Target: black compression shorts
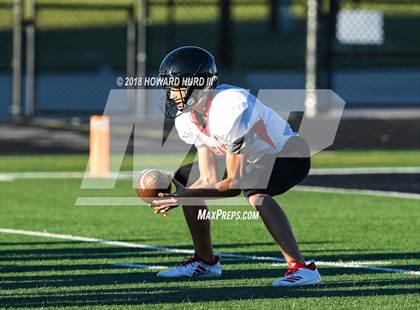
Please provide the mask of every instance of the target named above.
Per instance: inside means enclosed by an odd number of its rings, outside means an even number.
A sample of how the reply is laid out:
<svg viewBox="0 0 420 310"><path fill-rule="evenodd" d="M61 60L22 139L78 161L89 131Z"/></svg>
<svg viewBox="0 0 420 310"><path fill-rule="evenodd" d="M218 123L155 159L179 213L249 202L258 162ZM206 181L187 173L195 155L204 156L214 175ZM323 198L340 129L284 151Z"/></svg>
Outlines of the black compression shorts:
<svg viewBox="0 0 420 310"><path fill-rule="evenodd" d="M299 137L292 137L286 144L281 153L276 156L264 156L255 164L251 164L248 168L244 178L241 181L241 189L246 197L256 194L266 194L273 196L282 194L301 182L309 173L311 162L309 155L309 149L303 139ZM198 162L194 162L183 166L176 171L175 175L175 179L185 186L189 186L197 180L199 176ZM225 165L225 158L222 157L217 159L218 175L226 178Z"/></svg>

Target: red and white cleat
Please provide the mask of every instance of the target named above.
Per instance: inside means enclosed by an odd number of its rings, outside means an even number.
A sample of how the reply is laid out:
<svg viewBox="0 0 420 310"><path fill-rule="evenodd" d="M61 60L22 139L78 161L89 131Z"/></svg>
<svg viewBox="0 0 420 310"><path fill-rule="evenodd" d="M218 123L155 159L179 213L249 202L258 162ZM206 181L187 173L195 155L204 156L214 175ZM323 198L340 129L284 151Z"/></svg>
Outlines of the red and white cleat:
<svg viewBox="0 0 420 310"><path fill-rule="evenodd" d="M275 280L272 284L272 286L279 287L297 287L309 285L315 285L321 283L321 278L319 273L316 267L314 262L310 262L309 264L304 264L294 261L288 262L288 268L285 274L282 278Z"/></svg>
<svg viewBox="0 0 420 310"><path fill-rule="evenodd" d="M221 277L222 269L221 270L220 258L216 256L214 264L209 265L209 264L204 263L199 257L195 256L186 260L181 264L171 269L159 272L157 275L159 277L168 277L173 278L178 277L201 278L216 278Z"/></svg>

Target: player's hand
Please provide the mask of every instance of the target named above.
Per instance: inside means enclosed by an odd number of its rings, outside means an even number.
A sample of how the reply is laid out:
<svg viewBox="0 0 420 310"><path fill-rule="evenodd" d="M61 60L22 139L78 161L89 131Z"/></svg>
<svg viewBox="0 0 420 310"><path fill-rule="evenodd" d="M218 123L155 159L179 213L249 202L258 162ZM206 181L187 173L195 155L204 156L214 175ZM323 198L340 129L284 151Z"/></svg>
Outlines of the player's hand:
<svg viewBox="0 0 420 310"><path fill-rule="evenodd" d="M174 193L159 193L158 195L158 199L153 200L152 205L155 211L153 212L156 214L162 214L166 216L168 211L178 206L179 202L177 197L183 197L185 192L185 186L175 179L172 179L173 183L175 184L176 190Z"/></svg>
<svg viewBox="0 0 420 310"><path fill-rule="evenodd" d="M172 209L178 206L179 205L164 205L162 206L155 206L154 209L154 214L162 214L163 216L167 216L167 213Z"/></svg>
<svg viewBox="0 0 420 310"><path fill-rule="evenodd" d="M218 191L223 192L233 189L235 189L239 188L239 181L235 179L230 178L226 178L215 184L215 187Z"/></svg>
<svg viewBox="0 0 420 310"><path fill-rule="evenodd" d="M168 196L164 197L164 194L168 194L166 193L159 193L159 198L154 200L153 201L151 206L154 208L154 213L157 214L162 214L166 216L169 210L178 206L178 201L176 197L172 196ZM173 195L176 193L172 194Z"/></svg>
<svg viewBox="0 0 420 310"><path fill-rule="evenodd" d="M158 199L153 201L153 205L154 204L160 205L166 202L167 199L170 202L167 198L170 198L183 197L187 196L186 189L186 187L180 183L180 182L175 179L172 180L176 188L176 191L173 193L158 193Z"/></svg>

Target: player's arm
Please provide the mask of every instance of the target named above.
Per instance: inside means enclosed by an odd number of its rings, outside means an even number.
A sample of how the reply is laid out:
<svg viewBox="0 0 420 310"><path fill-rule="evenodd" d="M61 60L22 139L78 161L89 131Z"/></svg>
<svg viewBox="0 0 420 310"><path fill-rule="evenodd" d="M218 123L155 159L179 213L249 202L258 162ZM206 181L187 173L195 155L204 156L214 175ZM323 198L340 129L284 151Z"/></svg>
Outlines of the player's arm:
<svg viewBox="0 0 420 310"><path fill-rule="evenodd" d="M231 187L236 182L230 182L238 179L236 178L242 173L240 169L243 165L243 156L233 154L227 156L227 178L220 182L217 182L217 172L215 155L205 147L200 147L198 150L198 159L200 175L199 179L189 187L185 187L174 179L174 182L177 187L176 193L170 194L159 193L161 199L153 201L155 213L163 213L165 216L169 210L175 207L180 203L192 205L199 205L203 198L213 198L232 197L240 194L240 189Z"/></svg>
<svg viewBox="0 0 420 310"><path fill-rule="evenodd" d="M214 154L207 147L203 146L197 148L198 161L200 176L189 188L191 189L196 188L209 188L217 182L217 178L216 159Z"/></svg>
<svg viewBox="0 0 420 310"><path fill-rule="evenodd" d="M243 174L244 170L245 160L244 155L240 153L244 142L244 137L236 141L228 147L228 153L226 160L227 177L220 182L216 182L216 161L213 153L212 153L206 148L203 150L199 149L199 167L201 176L198 181L188 188L184 188L177 194L187 197L199 197L214 198L233 197L240 194L239 181Z"/></svg>
<svg viewBox="0 0 420 310"><path fill-rule="evenodd" d="M199 179L189 187L185 188L179 188L176 196L181 197L213 198L232 197L240 194L240 188L233 186L239 184L238 179L242 173L240 169L243 167L243 156L239 154L231 154L227 156L227 178L217 183L217 175L215 155L205 147L198 149L198 159L200 175Z"/></svg>
<svg viewBox="0 0 420 310"><path fill-rule="evenodd" d="M229 153L227 156L226 161L227 177L219 182L215 184L215 188L220 192L225 193L229 192L238 194L239 188L239 180L243 175L244 171L245 159L243 154L237 153Z"/></svg>
<svg viewBox="0 0 420 310"><path fill-rule="evenodd" d="M176 193L171 194L159 193L160 199L153 201L155 213L162 213L165 215L170 209L175 207L179 204L200 205L200 201L204 198L205 199L232 197L239 195L241 191L239 187L239 181L244 172L245 160L245 156L240 152L245 145L244 136L238 139L228 146L229 153L226 158L227 177L220 182L214 183L216 179L216 161L213 154L206 148L199 148L199 160L200 178L191 186L187 188L178 183L174 178L174 182L177 187ZM201 199L198 201L195 199Z"/></svg>
<svg viewBox="0 0 420 310"><path fill-rule="evenodd" d="M216 184L215 187L219 192L224 193L236 193L238 196L240 192L239 186L240 182L240 178L244 175L245 160L245 156L240 152L245 145L244 141L245 137L244 136L231 143L233 144L228 145L228 154L226 158L227 177Z"/></svg>

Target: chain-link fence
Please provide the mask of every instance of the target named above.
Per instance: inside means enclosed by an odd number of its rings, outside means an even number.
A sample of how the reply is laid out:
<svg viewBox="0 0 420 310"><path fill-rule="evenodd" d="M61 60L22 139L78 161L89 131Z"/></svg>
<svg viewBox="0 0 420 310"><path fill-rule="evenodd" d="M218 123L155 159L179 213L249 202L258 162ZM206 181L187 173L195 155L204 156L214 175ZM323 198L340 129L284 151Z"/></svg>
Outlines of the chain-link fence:
<svg viewBox="0 0 420 310"><path fill-rule="evenodd" d="M416 0L330 0L324 16L321 35L323 42L322 69L326 74L323 86L339 91L344 98L353 106L362 105L415 105L420 103L420 96L417 89L420 84L420 45L416 43L420 41L420 2Z"/></svg>
<svg viewBox="0 0 420 310"><path fill-rule="evenodd" d="M12 12L13 5L12 1L0 1L0 43L2 46L0 50L0 121L8 118L9 114L9 108L12 98L11 89L12 91L12 72L11 68L12 58L12 47L13 25L13 10Z"/></svg>
<svg viewBox="0 0 420 310"><path fill-rule="evenodd" d="M187 0L160 0L148 2L148 15L149 19L147 48L148 54L148 68L151 73L156 72L160 62L166 53L176 47L184 45L196 45L206 48L215 55L220 72L221 80L255 90L262 88L304 88L306 36L306 1L302 0L201 0L197 1Z"/></svg>
<svg viewBox="0 0 420 310"><path fill-rule="evenodd" d="M158 66L163 56L175 47L191 44L202 46L216 55L220 69L227 70L269 69L282 68L304 68L305 46L305 20L306 8L305 1L298 1L278 0L274 1L260 0L201 0L197 1L187 0L160 0L148 2L148 14L150 23L148 29L148 59L149 69Z"/></svg>
<svg viewBox="0 0 420 310"><path fill-rule="evenodd" d="M71 115L87 115L102 110L110 87L114 89L116 76L135 75L136 61L143 57L142 52L133 50L139 42L129 41L129 29L136 30L144 11L146 18L146 51L147 75L155 76L161 60L168 51L183 45L196 45L206 48L215 55L219 68L221 80L255 90L265 88L305 88L307 0L187 0L91 1L81 2L67 1L27 0L23 20L23 76L30 74L31 57L26 57L30 47L34 47L34 85L31 93L30 82L23 81L23 106L30 109L32 100L36 115L58 114ZM319 88L331 88L348 102L348 106L383 104L395 105L418 104L420 100L418 89L420 82L420 36L420 3L415 0L319 0L318 58ZM0 34L2 41L0 64L0 77L7 80L0 87L8 89L3 94L10 94L10 68L12 45L12 1L0 0ZM2 109L10 105L10 96L1 95ZM34 13L29 15L27 5L35 2ZM34 25L34 36L30 36L30 26Z"/></svg>
<svg viewBox="0 0 420 310"><path fill-rule="evenodd" d="M148 28L148 71L156 71L160 61L167 52L178 46L191 44L203 46L215 54L218 61L222 79L253 89L270 88L305 88L306 26L307 2L298 0L202 0L198 1L184 0L148 1L148 14L150 22ZM319 88L331 88L344 97L349 107L386 105L399 106L419 104L420 100L416 85L420 83L420 45L412 43L420 41L420 3L415 0L319 0L318 62Z"/></svg>
<svg viewBox="0 0 420 310"><path fill-rule="evenodd" d="M34 18L36 32L35 47L35 61L36 67L35 82L35 114L41 115L52 114L87 115L103 111L109 90L116 87L115 82L115 76L134 75L135 52L133 49L135 42L129 42L128 29L135 27L135 7L131 5L109 4L99 3L95 4L83 3L78 4L60 3L45 3L41 2L36 4Z"/></svg>

